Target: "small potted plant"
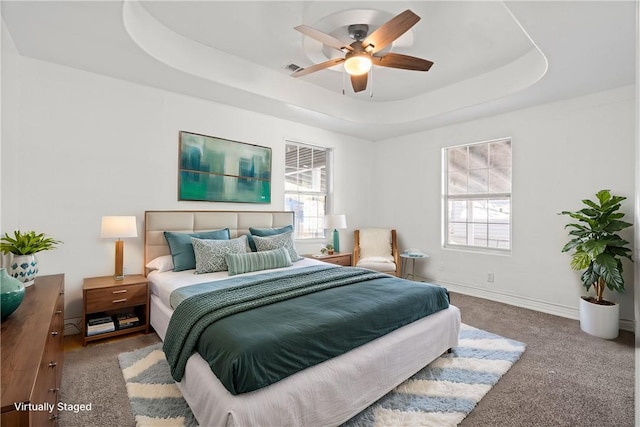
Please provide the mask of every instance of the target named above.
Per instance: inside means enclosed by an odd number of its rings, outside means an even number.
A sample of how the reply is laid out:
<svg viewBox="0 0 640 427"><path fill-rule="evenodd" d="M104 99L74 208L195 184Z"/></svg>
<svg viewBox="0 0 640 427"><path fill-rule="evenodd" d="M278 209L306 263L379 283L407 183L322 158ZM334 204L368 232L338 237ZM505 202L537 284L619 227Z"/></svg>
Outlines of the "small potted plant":
<svg viewBox="0 0 640 427"><path fill-rule="evenodd" d="M624 289L623 267L622 259L626 258L632 261L631 249L626 245L630 244L616 233L633 225L621 219L626 215L620 212L621 204L627 197L611 195L610 190L601 190L596 195L598 201L583 200L584 208L576 212L564 211L559 214L569 216L578 221L567 224L564 228L571 228L569 235L573 238L563 247L562 252L574 251L571 258L571 268L575 270L585 270L581 276L582 283L588 292L593 286L596 296L580 298L580 324L583 331L602 338L612 339L618 336L619 324L619 307L617 303L605 300L603 296L605 288L622 293Z"/></svg>
<svg viewBox="0 0 640 427"><path fill-rule="evenodd" d="M53 249L61 242L45 235L44 233L37 233L33 231L22 232L16 229L11 237L7 232L0 240L0 251L6 255L10 253L12 254L9 271L11 276L16 278L23 282L25 286L30 286L34 281L38 271L37 261L35 254L39 252Z"/></svg>
<svg viewBox="0 0 640 427"><path fill-rule="evenodd" d="M334 254L334 248L332 244L327 244L326 246L321 249L321 253L330 255Z"/></svg>

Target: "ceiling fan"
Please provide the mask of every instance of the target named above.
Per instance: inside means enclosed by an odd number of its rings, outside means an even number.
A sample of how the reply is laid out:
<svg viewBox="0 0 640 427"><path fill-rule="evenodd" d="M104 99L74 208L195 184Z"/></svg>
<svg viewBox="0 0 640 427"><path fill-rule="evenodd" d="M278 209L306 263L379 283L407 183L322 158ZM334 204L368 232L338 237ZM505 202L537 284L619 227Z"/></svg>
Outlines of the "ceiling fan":
<svg viewBox="0 0 640 427"><path fill-rule="evenodd" d="M328 46L343 52L347 54L342 58L336 58L305 68L301 68L292 73L292 77L300 77L344 62L345 71L349 74L354 92L366 90L369 72L373 65L407 70L428 71L434 63L430 61L407 55L381 51L416 24L421 18L410 10L406 10L385 23L368 35L368 25L364 24L349 25L348 30L351 38L356 41L349 44L307 25L300 25L294 29Z"/></svg>

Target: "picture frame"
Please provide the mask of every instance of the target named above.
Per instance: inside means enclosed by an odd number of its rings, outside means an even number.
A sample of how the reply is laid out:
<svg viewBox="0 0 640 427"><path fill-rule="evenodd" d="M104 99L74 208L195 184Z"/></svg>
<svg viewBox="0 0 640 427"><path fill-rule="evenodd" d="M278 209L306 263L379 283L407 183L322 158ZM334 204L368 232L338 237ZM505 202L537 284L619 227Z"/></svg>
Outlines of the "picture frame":
<svg viewBox="0 0 640 427"><path fill-rule="evenodd" d="M184 131L180 131L179 140L178 201L199 201L267 204L271 202L271 180L272 148Z"/></svg>

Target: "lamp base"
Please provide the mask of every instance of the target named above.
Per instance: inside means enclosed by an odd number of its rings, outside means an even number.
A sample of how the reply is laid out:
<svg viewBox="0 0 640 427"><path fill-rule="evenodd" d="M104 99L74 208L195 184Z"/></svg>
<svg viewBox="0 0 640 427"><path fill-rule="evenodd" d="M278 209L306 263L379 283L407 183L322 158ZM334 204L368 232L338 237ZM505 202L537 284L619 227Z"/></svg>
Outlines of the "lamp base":
<svg viewBox="0 0 640 427"><path fill-rule="evenodd" d="M333 243L334 251L336 252L340 252L339 239L339 233L337 229L334 229L333 234Z"/></svg>
<svg viewBox="0 0 640 427"><path fill-rule="evenodd" d="M124 241L117 239L115 247L115 269L114 280L123 280L124 278L123 258L124 254Z"/></svg>

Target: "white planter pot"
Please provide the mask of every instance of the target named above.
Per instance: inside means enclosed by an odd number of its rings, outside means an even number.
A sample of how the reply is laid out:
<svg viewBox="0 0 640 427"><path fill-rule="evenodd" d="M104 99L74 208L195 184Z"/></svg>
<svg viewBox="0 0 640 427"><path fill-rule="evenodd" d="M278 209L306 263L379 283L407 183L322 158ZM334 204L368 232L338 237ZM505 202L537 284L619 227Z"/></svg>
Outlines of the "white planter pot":
<svg viewBox="0 0 640 427"><path fill-rule="evenodd" d="M602 305L591 303L580 297L580 326L582 331L594 336L606 339L613 339L619 336L619 304L611 305Z"/></svg>
<svg viewBox="0 0 640 427"><path fill-rule="evenodd" d="M38 264L35 255L13 255L9 271L10 275L24 283L25 287L31 286L34 282L36 276L38 272Z"/></svg>

